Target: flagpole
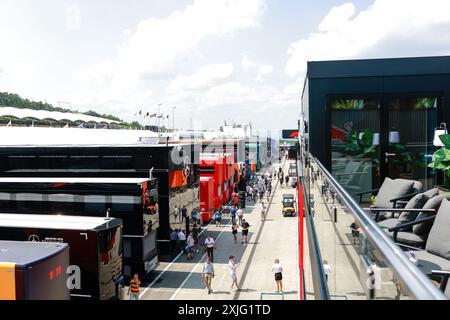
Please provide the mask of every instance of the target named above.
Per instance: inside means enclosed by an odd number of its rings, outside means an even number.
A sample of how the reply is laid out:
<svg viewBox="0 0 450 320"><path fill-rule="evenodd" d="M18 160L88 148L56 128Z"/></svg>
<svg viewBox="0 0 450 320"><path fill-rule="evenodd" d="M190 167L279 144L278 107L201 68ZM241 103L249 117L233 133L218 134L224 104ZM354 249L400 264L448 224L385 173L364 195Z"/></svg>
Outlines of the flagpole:
<svg viewBox="0 0 450 320"><path fill-rule="evenodd" d="M158 106L158 116L157 114L158 120L157 119L158 125L158 137L160 137L160 121L161 123L160 118L160 108L162 104L163 103L159 103Z"/></svg>
<svg viewBox="0 0 450 320"><path fill-rule="evenodd" d="M172 132L173 138L171 139L175 140L175 130L174 126L175 118L175 112L176 106L173 106L172 112L173 110L172 119Z"/></svg>

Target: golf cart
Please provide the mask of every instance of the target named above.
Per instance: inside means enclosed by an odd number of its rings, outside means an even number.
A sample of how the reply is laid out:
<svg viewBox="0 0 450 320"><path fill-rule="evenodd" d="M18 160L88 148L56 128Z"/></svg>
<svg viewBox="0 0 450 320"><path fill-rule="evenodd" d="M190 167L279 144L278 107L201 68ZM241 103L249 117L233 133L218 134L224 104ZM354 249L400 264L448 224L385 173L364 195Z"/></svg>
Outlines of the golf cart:
<svg viewBox="0 0 450 320"><path fill-rule="evenodd" d="M283 194L282 203L283 206L282 211L284 217L289 216L295 216L296 214L296 203L295 196L292 194Z"/></svg>

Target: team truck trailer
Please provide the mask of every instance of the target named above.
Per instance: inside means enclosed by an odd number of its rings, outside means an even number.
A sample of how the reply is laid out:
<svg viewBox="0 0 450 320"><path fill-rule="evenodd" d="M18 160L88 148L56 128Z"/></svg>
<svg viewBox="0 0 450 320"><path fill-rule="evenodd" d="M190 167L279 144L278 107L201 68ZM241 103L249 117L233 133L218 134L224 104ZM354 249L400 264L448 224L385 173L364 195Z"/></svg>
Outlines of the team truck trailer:
<svg viewBox="0 0 450 320"><path fill-rule="evenodd" d="M69 245L64 243L30 242L0 241L0 300L70 300L70 292L67 286L67 281L68 277L65 271L69 266Z"/></svg>
<svg viewBox="0 0 450 320"><path fill-rule="evenodd" d="M122 223L121 219L95 217L29 214L18 214L0 213L0 240L6 240L25 241L67 243L70 247L70 266L62 271L68 275L67 285L73 298L83 298L100 300L117 299L120 295L119 291L123 275L122 260L123 256L122 249Z"/></svg>

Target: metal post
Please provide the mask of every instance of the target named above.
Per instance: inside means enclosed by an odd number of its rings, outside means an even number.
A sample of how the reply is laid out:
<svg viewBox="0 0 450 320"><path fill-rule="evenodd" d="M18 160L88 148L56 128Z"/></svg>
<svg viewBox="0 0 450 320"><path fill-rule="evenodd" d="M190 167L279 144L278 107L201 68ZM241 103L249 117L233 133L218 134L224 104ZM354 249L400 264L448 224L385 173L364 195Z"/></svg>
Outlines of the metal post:
<svg viewBox="0 0 450 320"><path fill-rule="evenodd" d="M173 138L171 139L175 140L175 133L174 129L175 130L174 126L175 116L175 112L176 106L174 106L172 112L173 110L172 123L172 128Z"/></svg>

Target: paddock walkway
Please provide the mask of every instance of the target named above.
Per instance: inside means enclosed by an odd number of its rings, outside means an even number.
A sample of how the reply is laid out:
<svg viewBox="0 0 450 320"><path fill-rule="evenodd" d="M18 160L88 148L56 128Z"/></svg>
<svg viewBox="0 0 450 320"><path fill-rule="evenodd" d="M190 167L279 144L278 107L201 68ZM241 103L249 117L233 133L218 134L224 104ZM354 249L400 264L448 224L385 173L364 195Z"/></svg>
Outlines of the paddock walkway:
<svg viewBox="0 0 450 320"><path fill-rule="evenodd" d="M176 260L170 263L161 263L147 287L141 287L141 299L147 300L168 299L204 300L212 299L219 300L259 300L263 292L263 299L282 299L282 296L274 295L275 283L271 269L275 258L279 258L284 268L284 299L298 299L298 233L297 235L298 225L297 217L282 217L282 194L287 193L296 194L296 190L285 186L281 187L274 181L275 188L266 219L262 222L258 203L254 205L250 202L245 209L245 219L250 223L249 242L246 246L241 244L241 232L238 233L238 243L234 243L231 228L230 219L224 217L222 227L217 227L211 223L203 232L200 239L202 245L206 236L211 235L216 241L216 248L214 254L215 277L212 286L214 292L209 295L206 290L201 276L205 255L202 249L193 260L187 260L184 255L180 255ZM227 266L229 255L234 255L241 264L238 270L238 277L241 290L237 291L231 290L231 280ZM283 167L286 175L290 162L286 162ZM268 171L278 170L279 164L275 164Z"/></svg>

